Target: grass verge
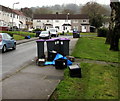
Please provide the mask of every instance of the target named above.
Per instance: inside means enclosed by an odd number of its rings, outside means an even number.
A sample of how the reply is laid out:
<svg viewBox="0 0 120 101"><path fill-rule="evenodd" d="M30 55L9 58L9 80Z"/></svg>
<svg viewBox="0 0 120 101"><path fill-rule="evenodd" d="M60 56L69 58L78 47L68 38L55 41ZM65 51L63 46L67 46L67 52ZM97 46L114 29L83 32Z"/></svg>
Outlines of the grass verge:
<svg viewBox="0 0 120 101"><path fill-rule="evenodd" d="M53 100L65 99L69 100L82 99L118 99L118 67L117 67L113 65L104 65L98 64L86 63L82 62L81 64L82 74L82 78L71 78L69 75L69 69L67 68L64 73L64 80L62 81L61 82L56 89L50 100L52 101Z"/></svg>
<svg viewBox="0 0 120 101"><path fill-rule="evenodd" d="M119 93L118 95L119 89L118 90L119 86L118 81L120 75L118 71L119 71L119 69L117 65L109 64L88 63L82 62L80 64L82 72L82 78L74 78L70 77L69 72L69 68L65 69L64 74L64 80L62 80L51 97L50 100L61 100L59 99L68 100L73 100L88 99L86 100L95 99L100 99L104 100L109 99L118 99L119 97ZM73 56L83 59L89 59L106 61L113 62L120 62L118 61L119 55L118 57L118 52L110 51L109 49L109 45L106 45L105 42L105 38L99 37L83 37L79 39L72 53Z"/></svg>
<svg viewBox="0 0 120 101"><path fill-rule="evenodd" d="M22 40L26 38L20 35L13 35L13 38L16 40Z"/></svg>
<svg viewBox="0 0 120 101"><path fill-rule="evenodd" d="M27 32L19 31L0 31L0 32L7 33L11 35L20 35L25 37L26 36L35 37L36 33Z"/></svg>
<svg viewBox="0 0 120 101"><path fill-rule="evenodd" d="M119 56L118 52L112 51L109 50L109 48L110 46L106 44L105 43L105 38L99 37L83 37L79 39L72 53L73 56L83 59L87 59L100 60L110 62L119 62L118 60Z"/></svg>

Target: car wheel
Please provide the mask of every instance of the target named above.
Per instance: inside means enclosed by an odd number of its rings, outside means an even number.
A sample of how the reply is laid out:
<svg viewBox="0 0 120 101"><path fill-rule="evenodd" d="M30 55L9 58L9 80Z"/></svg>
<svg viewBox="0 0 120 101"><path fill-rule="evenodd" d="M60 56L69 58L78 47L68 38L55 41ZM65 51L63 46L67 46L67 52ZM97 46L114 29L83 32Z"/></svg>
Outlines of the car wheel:
<svg viewBox="0 0 120 101"><path fill-rule="evenodd" d="M5 53L7 50L6 45L4 45L2 49L2 53Z"/></svg>
<svg viewBox="0 0 120 101"><path fill-rule="evenodd" d="M14 45L12 49L15 50L16 48L16 43L14 43Z"/></svg>

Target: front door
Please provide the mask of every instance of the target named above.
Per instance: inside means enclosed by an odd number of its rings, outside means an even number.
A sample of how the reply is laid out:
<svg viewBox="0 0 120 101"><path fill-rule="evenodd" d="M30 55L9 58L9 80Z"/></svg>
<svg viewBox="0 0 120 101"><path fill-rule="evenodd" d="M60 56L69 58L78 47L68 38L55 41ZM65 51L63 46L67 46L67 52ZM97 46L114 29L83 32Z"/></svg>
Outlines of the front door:
<svg viewBox="0 0 120 101"><path fill-rule="evenodd" d="M86 26L82 26L82 32L86 32Z"/></svg>

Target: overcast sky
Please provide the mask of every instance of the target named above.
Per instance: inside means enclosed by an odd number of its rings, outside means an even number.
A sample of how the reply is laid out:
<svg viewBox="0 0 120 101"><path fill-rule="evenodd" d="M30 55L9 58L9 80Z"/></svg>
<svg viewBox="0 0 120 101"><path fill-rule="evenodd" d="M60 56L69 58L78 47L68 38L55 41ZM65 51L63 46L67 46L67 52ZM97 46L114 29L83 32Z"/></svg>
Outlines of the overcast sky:
<svg viewBox="0 0 120 101"><path fill-rule="evenodd" d="M90 1L95 1L101 4L110 4L110 0L0 0L0 4L4 6L12 8L13 3L17 2L21 2L20 3L15 5L14 7L17 8L29 7L33 7L40 6L38 7L44 6L48 6L57 4L62 5L63 4L74 3L79 5L80 4L84 4Z"/></svg>

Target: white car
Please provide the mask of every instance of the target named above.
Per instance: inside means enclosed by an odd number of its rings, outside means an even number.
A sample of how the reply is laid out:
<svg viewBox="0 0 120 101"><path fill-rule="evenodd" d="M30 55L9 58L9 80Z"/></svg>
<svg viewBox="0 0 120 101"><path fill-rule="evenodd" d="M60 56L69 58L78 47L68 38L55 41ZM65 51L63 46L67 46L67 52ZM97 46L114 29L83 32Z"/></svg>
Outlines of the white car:
<svg viewBox="0 0 120 101"><path fill-rule="evenodd" d="M49 31L52 37L53 36L58 37L58 32L56 28L50 28L46 31Z"/></svg>
<svg viewBox="0 0 120 101"><path fill-rule="evenodd" d="M44 38L49 39L51 38L50 32L48 31L42 31L39 36L39 39L46 39Z"/></svg>

